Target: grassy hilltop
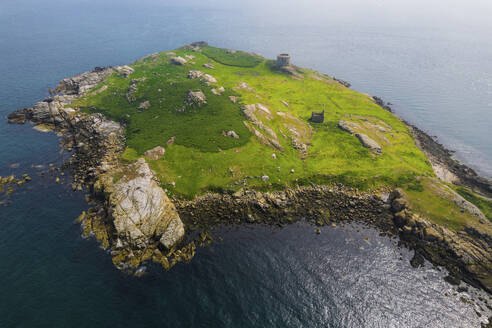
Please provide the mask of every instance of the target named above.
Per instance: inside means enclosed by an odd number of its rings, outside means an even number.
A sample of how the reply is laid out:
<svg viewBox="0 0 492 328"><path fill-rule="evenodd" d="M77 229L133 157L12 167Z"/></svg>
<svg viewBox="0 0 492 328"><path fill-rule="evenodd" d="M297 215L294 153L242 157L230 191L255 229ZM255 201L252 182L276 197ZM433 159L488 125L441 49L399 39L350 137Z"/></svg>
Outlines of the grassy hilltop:
<svg viewBox="0 0 492 328"><path fill-rule="evenodd" d="M246 187L263 190L283 188L308 183L326 184L338 182L364 190L402 187L415 208L439 223L458 229L470 218L452 202L446 185L437 182L430 164L423 152L418 149L408 128L399 118L375 104L371 97L344 87L330 77L308 69L291 67L291 72L275 68L275 62L254 54L211 47L194 48L187 46L172 51L151 55L130 65L134 72L128 75L115 73L96 89L70 105L88 112L99 112L126 125L127 148L122 156L122 161L132 161L143 156L145 152L157 146L165 147L165 156L156 160L147 159L160 180L162 187L174 196L188 198L209 191L234 191ZM380 151L364 147L355 134L364 134L381 147ZM309 120L313 111L320 112L325 109L325 122L312 124ZM202 91L207 103L194 102L189 96L189 91ZM186 60L180 64L172 63L177 56ZM341 120L352 133L338 127Z"/></svg>

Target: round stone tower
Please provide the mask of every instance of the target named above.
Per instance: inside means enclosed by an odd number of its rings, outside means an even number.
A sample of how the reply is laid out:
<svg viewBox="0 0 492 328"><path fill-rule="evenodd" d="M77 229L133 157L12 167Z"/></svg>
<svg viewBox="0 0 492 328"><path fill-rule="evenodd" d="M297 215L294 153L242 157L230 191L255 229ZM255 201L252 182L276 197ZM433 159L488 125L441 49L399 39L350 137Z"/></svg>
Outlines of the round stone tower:
<svg viewBox="0 0 492 328"><path fill-rule="evenodd" d="M278 67L282 67L289 66L290 64L290 55L288 54L279 54L277 57L276 66Z"/></svg>

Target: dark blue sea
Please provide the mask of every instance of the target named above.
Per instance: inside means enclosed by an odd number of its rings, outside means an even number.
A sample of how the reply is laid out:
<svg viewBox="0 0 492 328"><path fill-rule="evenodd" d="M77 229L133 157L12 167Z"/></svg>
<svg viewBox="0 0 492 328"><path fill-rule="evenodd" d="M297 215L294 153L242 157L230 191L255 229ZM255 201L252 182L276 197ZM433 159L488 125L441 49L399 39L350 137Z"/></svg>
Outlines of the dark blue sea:
<svg viewBox="0 0 492 328"><path fill-rule="evenodd" d="M84 192L71 192L69 172L55 172L62 182L57 184L49 169L59 167L67 155L60 153L57 136L36 131L29 125L7 125L6 115L16 109L29 106L46 97L59 80L101 66L129 63L149 53L171 49L202 39L216 46L254 51L270 58L281 52L289 52L295 63L350 81L356 90L380 96L392 103L399 115L434 135L448 147L456 151L456 157L486 176L492 177L492 22L492 3L477 0L464 3L456 1L372 1L348 0L343 3L317 0L252 1L80 0L0 0L0 175L29 173L34 179L8 197L0 197L0 327L400 327L478 327L486 314L477 304L463 303L461 297L477 300L477 291L460 292L443 280L446 272L427 263L424 268L414 269L408 264L413 252L397 246L397 240L380 236L376 230L364 226L324 227L318 236L312 226L301 224L280 228L259 226L223 227L213 233L217 240L210 247L200 248L191 263L178 265L168 272L150 264L143 278L130 277L114 268L109 255L92 239L83 239L75 219L88 206L84 201Z"/></svg>

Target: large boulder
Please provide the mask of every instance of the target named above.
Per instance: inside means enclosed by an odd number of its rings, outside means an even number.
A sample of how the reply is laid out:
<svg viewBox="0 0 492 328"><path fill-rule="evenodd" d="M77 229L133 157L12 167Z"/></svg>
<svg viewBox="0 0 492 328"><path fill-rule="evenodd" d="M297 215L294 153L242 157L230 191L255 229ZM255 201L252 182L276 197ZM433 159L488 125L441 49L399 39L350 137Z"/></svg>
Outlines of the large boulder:
<svg viewBox="0 0 492 328"><path fill-rule="evenodd" d="M187 63L186 59L183 58L183 57L177 56L179 57L173 57L171 60L172 63L176 65L185 65Z"/></svg>
<svg viewBox="0 0 492 328"><path fill-rule="evenodd" d="M216 78L209 74L204 74L202 77L203 81L204 79L207 85L213 84L218 82L217 81Z"/></svg>
<svg viewBox="0 0 492 328"><path fill-rule="evenodd" d="M134 69L126 65L122 66L119 66L114 69L118 72L118 76L125 77L125 78L132 74L134 71Z"/></svg>
<svg viewBox="0 0 492 328"><path fill-rule="evenodd" d="M113 185L113 180L105 182L105 187L112 183L109 192L109 203L112 213L113 222L118 238L124 247L141 249L163 238L163 244L166 248L170 248L179 242L184 237L184 226L174 205L160 186L156 182L153 174L145 160L141 158L137 162L126 167L122 173L122 177Z"/></svg>
<svg viewBox="0 0 492 328"><path fill-rule="evenodd" d="M198 70L190 70L188 74L188 78L191 79L196 79L202 77L204 73Z"/></svg>
<svg viewBox="0 0 492 328"><path fill-rule="evenodd" d="M56 87L55 92L61 93L65 95L82 95L91 89L95 87L104 80L115 71L119 70L120 74L124 71L126 72L130 72L129 75L134 70L129 67L127 65L128 69L120 67L113 68L109 67L102 68L97 66L93 71L84 73L71 78L66 78L60 81L59 85Z"/></svg>
<svg viewBox="0 0 492 328"><path fill-rule="evenodd" d="M188 93L186 101L187 104L193 106L199 106L203 105L207 103L205 94L200 90L196 91L193 91L189 90Z"/></svg>

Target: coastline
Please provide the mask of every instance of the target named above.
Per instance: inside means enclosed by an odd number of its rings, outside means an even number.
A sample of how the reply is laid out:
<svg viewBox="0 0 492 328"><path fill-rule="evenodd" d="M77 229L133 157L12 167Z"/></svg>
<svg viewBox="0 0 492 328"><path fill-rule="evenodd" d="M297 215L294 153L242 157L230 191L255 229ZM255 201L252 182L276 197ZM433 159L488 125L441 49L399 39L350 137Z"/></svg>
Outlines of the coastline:
<svg viewBox="0 0 492 328"><path fill-rule="evenodd" d="M115 122L107 120L100 114L84 115L64 107L78 97L92 90L108 76L114 72L125 74L126 66L99 68L70 79L64 79L55 90L56 95L37 104L32 108L23 109L9 115L9 123L23 123L27 121L43 125L63 133L62 148L75 151L67 165L73 171L76 187L85 185L99 204L79 218L86 234L94 234L105 248L110 248L113 258L120 256L115 263L122 269L138 274L140 265L150 258L168 268L179 261L190 261L196 247L210 242L211 238L206 232L212 225L227 223L262 223L280 225L307 219L316 225L335 224L352 220L371 224L385 233L399 236L403 244L415 250L415 256L411 263L417 266L425 258L435 264L445 266L450 272L449 280L456 283L462 280L492 293L492 284L489 264L491 259L487 249L492 248L492 240L489 235L483 235L471 228L463 234L457 234L410 212L404 202L400 191L380 191L372 193L363 193L341 186L311 186L264 193L246 190L233 194L207 194L190 201L162 199L162 203L174 207L168 214L176 211L188 230L185 235L177 233L175 242L164 250L159 243L146 240L144 249L129 242L126 246L119 245L112 224L115 206L111 202L112 187L119 183L105 179L106 173L125 169L130 164L122 164L117 160L124 148L124 128ZM463 184L490 196L492 191L492 184L452 158L451 153L422 131L406 123L411 127L418 145L425 153L430 161L441 165ZM149 186L154 178L151 173L145 173ZM164 231L170 226L168 221ZM484 266L475 264L482 262Z"/></svg>

